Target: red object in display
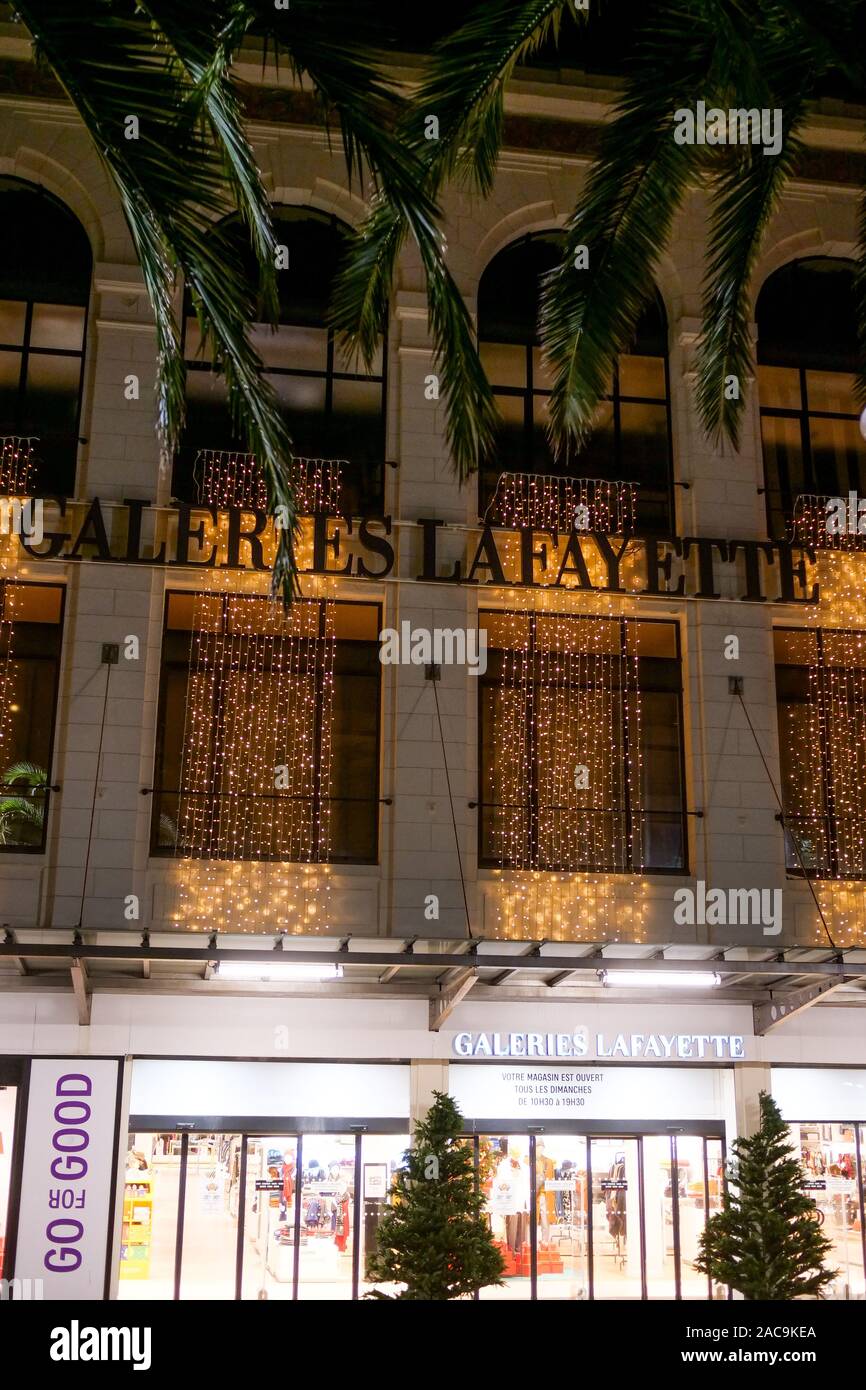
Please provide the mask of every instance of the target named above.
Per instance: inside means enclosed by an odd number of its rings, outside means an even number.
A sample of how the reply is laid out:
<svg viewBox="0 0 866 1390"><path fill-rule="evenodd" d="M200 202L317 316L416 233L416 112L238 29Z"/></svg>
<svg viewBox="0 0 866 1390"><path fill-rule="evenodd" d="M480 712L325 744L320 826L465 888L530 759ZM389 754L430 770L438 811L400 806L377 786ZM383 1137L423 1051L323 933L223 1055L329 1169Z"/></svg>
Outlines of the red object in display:
<svg viewBox="0 0 866 1390"><path fill-rule="evenodd" d="M349 1211L350 1203L348 1194L344 1194L340 1201L335 1238L335 1244L341 1253L345 1251L347 1247L350 1233L350 1222Z"/></svg>

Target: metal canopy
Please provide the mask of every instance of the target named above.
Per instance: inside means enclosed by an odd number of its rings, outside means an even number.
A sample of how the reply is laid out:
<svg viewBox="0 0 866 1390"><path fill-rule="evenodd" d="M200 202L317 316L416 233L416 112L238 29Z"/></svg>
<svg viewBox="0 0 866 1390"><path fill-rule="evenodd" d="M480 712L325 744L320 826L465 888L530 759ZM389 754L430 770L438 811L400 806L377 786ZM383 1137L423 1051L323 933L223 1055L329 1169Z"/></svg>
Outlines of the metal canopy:
<svg viewBox="0 0 866 1390"><path fill-rule="evenodd" d="M81 1024L89 1023L92 994L130 991L155 994L268 995L307 997L417 997L429 1000L430 1029L439 1030L468 993L478 1000L595 999L640 1002L700 1001L707 1006L738 1003L753 1005L756 1032L763 1033L830 994L833 1005L866 1006L866 947L847 948L734 946L467 939L211 934L177 931L154 934L126 930L83 932L54 928L6 933L0 945L0 991L74 990ZM290 966L341 966L341 977L324 981L284 979ZM647 988L617 988L617 972L638 970L647 976ZM717 987L688 989L689 976L710 972L718 975ZM221 978L221 968L237 962L253 968L245 980ZM664 978L653 988L652 975L679 976L675 988Z"/></svg>

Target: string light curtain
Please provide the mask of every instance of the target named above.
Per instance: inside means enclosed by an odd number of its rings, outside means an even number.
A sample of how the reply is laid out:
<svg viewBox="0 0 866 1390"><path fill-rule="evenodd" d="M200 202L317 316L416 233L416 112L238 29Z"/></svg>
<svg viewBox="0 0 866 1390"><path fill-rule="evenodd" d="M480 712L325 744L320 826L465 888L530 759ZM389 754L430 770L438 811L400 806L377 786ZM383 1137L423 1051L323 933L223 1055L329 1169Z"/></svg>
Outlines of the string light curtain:
<svg viewBox="0 0 866 1390"><path fill-rule="evenodd" d="M640 939L641 909L635 895L644 889L642 727L638 625L625 618L527 611L483 614L494 679L483 684L482 856L504 876L493 901L497 932L510 937L530 936ZM630 876L617 884L615 874Z"/></svg>
<svg viewBox="0 0 866 1390"><path fill-rule="evenodd" d="M270 926L298 931L323 927L328 915L325 888L330 848L331 745L336 637L333 605L323 600L298 601L288 610L266 596L210 593L189 596L193 604L190 658L177 821L177 849L186 861L179 897L180 919L188 925L242 931ZM321 865L321 875L280 867L290 864Z"/></svg>
<svg viewBox="0 0 866 1390"><path fill-rule="evenodd" d="M495 525L510 527L528 527L556 531L580 529L622 536L634 534L637 502L637 485L625 482L609 482L604 480L540 474L501 473L484 518Z"/></svg>
<svg viewBox="0 0 866 1390"><path fill-rule="evenodd" d="M828 511L828 503L837 500L830 495L802 494L795 497L793 513L789 527L789 538L793 544L808 547L815 550L866 551L866 534L860 534L857 529L857 517L852 531L843 522L843 529L828 529L828 521L833 513ZM842 498L847 508L848 496ZM846 510L846 524L848 519Z"/></svg>
<svg viewBox="0 0 866 1390"><path fill-rule="evenodd" d="M197 454L193 472L194 497L197 503L217 508L246 507L259 511L267 511L267 491L264 476L253 454L238 451L205 449ZM348 465L342 460L293 456L288 468L299 515L310 515L322 512L339 515L342 510L342 469Z"/></svg>
<svg viewBox="0 0 866 1390"><path fill-rule="evenodd" d="M13 514L8 505L13 502L23 503L32 495L36 476L38 439L34 437L6 436L0 438L0 495L7 505L3 528L0 532L0 769L7 767L12 738L14 687L13 645L16 600L20 592L13 581L19 567L20 542L13 526Z"/></svg>
<svg viewBox="0 0 866 1390"><path fill-rule="evenodd" d="M776 671L783 800L785 810L788 870L803 872L791 842L794 837L837 944L844 945L863 942L866 916L866 641L863 598L866 587L866 555L851 548L816 547L820 603L805 610L806 627L775 630ZM813 921L816 942L825 938L816 912Z"/></svg>

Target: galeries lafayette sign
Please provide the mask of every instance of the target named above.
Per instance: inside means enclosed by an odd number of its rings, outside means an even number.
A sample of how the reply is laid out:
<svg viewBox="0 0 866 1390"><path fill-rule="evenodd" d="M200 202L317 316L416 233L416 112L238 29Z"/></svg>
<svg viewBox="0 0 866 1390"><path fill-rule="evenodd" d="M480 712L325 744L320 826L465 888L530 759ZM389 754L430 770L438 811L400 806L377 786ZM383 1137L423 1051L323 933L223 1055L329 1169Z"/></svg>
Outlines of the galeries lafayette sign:
<svg viewBox="0 0 866 1390"><path fill-rule="evenodd" d="M452 1046L454 1055L463 1058L568 1058L688 1060L745 1060L745 1041L742 1035L655 1034L625 1033L612 1034L594 1033L580 1026L571 1033L511 1032L460 1032L454 1035Z"/></svg>
<svg viewBox="0 0 866 1390"><path fill-rule="evenodd" d="M717 599L724 596L750 602L814 604L819 598L814 551L807 546L778 542L700 537L611 536L594 531L559 532L530 527L455 527L433 517L398 523L383 514L354 518L323 512L299 519L298 553L300 573L376 581L392 575L422 583L556 589L662 597ZM275 550L274 521L261 511L180 504L171 508L151 508L147 501L127 499L122 505L51 497L34 500L40 508L38 534L18 536L23 550L34 559L211 569L271 570Z"/></svg>

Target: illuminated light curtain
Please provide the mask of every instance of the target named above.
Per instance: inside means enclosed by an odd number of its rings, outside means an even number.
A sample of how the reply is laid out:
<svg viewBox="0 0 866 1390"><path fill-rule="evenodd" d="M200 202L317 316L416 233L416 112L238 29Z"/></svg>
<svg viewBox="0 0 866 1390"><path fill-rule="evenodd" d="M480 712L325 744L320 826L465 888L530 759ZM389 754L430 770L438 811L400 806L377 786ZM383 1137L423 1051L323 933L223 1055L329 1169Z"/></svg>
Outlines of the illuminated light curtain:
<svg viewBox="0 0 866 1390"><path fill-rule="evenodd" d="M207 449L198 451L193 472L194 497L199 504L218 508L247 507L260 511L267 511L267 491L264 477L253 454L236 451ZM342 495L342 470L346 461L293 456L288 469L299 515L310 515L317 512L340 514Z"/></svg>
<svg viewBox="0 0 866 1390"><path fill-rule="evenodd" d="M809 646L805 660L808 670L808 700L796 727L780 728L780 739L786 740L786 758L793 771L785 784L785 808L789 817L805 816L805 824L814 826L812 842L800 847L817 895L836 944L847 945L863 942L866 917L866 646L866 557L858 547L829 545L836 538L824 534L825 546L815 543L820 602L805 609ZM812 926L816 944L826 944L826 936L816 912ZM824 499L820 499L820 525L825 528ZM839 541L862 541L864 537L840 536Z"/></svg>
<svg viewBox="0 0 866 1390"><path fill-rule="evenodd" d="M501 755L490 758L485 799L493 808L493 843L501 881L492 897L495 933L512 938L641 940L644 891L641 822L642 767L637 625L622 617L577 616L537 610L487 615L495 627L495 645L502 648L502 683L495 696L494 741Z"/></svg>
<svg viewBox="0 0 866 1390"><path fill-rule="evenodd" d="M7 765L12 733L14 689L13 642L17 588L12 581L19 567L20 541L13 529L11 511L4 519L4 528L0 533L0 645L4 655L0 661L0 776ZM33 492L36 473L36 448L38 441L35 437L5 436L0 439L0 496L8 503L14 501L24 502Z"/></svg>
<svg viewBox="0 0 866 1390"><path fill-rule="evenodd" d="M0 495L7 497L26 497L32 495L36 474L36 447L38 440L34 437L10 436L1 436L0 441Z"/></svg>
<svg viewBox="0 0 866 1390"><path fill-rule="evenodd" d="M297 601L288 611L267 596L214 592L195 596L177 826L177 847L185 862L179 896L180 920L193 927L240 931L279 928L298 932L324 929L328 923L327 883L329 878L331 753L336 636L333 605L323 600Z"/></svg>
<svg viewBox="0 0 866 1390"><path fill-rule="evenodd" d="M589 523L583 529L602 532L609 535L628 535L634 533L637 497L637 484L552 475L503 473L499 477L495 491L486 511L486 520L502 526L560 530L574 526L578 508L586 508Z"/></svg>
<svg viewBox="0 0 866 1390"><path fill-rule="evenodd" d="M831 495L801 494L795 498L792 519L789 528L789 537L792 543L817 550L857 551L866 549L866 535L846 529L837 532L828 530L828 518L827 503L832 500ZM847 507L848 496L843 499Z"/></svg>

